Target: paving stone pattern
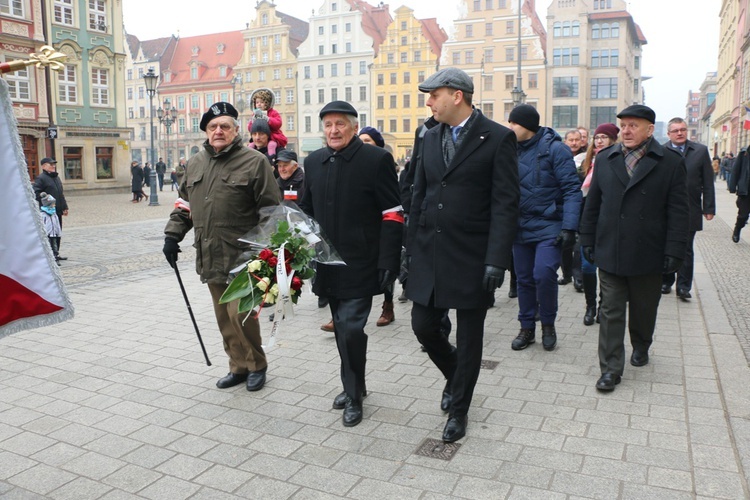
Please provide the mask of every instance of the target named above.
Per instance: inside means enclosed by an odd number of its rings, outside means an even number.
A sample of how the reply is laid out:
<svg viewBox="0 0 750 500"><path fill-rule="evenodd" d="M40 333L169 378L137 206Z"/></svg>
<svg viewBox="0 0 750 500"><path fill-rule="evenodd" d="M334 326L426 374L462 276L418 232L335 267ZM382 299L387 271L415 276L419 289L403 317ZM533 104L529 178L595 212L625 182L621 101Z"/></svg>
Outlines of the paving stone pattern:
<svg viewBox="0 0 750 500"><path fill-rule="evenodd" d="M341 391L338 356L333 336L318 329L330 316L308 292L282 327L278 346L269 351L268 383L262 391L250 394L242 386L220 391L214 384L227 368L208 293L195 274L189 241L182 245L180 270L213 366L206 366L175 278L161 255L162 230L175 195L165 190L157 207L128 203L129 195L70 196L71 215L64 226L62 271L77 311L74 320L0 339L0 498L19 499L340 499L579 499L672 499L747 498L750 451L750 372L747 361L747 281L750 244L732 244L730 234L735 212L731 195L719 191L720 214L697 239L696 282L691 303L680 302L673 293L662 297L650 365L638 368L627 365L623 381L612 394L598 394L597 326L583 327L584 299L571 285L560 287L557 350L548 353L538 344L517 353L509 348L518 328L516 302L507 298L507 285L498 290L486 324L484 359L491 362L481 372L469 418L468 434L449 461L417 454L426 439L439 439L446 417L438 408L444 381L415 340L409 326L409 304L396 303L396 322L381 329L373 326L383 300L375 298L370 325L364 422L352 429L341 426L341 412L331 409L332 398ZM264 312L262 329L270 325Z"/></svg>

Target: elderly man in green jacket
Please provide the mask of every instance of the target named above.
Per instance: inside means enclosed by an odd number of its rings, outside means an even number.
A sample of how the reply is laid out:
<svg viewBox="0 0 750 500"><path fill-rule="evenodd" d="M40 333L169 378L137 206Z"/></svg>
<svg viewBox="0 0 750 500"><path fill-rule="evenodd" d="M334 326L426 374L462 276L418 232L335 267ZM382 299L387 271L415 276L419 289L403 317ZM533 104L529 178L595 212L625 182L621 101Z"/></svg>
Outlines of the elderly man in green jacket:
<svg viewBox="0 0 750 500"><path fill-rule="evenodd" d="M229 373L217 381L218 388L229 388L245 382L248 391L258 391L265 385L267 362L261 343L260 327L257 318L240 316L237 301L219 305L219 300L228 285L229 271L237 265L240 254L248 248L237 240L259 222L259 208L280 204L280 195L272 167L264 155L242 145L237 118L238 112L229 102L216 102L202 117L200 128L208 134L202 150L190 159L179 187L180 199L165 229L164 253L170 265L175 265L179 250L179 243L191 228L195 229L196 271L208 286L211 294L218 326L223 338L224 348L229 358Z"/></svg>

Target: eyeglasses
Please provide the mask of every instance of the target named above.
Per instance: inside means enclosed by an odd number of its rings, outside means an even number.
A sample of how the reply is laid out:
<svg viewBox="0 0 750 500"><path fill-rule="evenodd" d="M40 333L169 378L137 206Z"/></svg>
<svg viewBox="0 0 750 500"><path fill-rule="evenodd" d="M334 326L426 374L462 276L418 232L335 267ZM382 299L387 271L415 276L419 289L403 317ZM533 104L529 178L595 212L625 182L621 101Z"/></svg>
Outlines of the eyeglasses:
<svg viewBox="0 0 750 500"><path fill-rule="evenodd" d="M226 123L216 124L218 123L210 123L206 128L207 132L212 132L216 130L217 128L221 128L221 130L226 132L233 129L234 125Z"/></svg>
<svg viewBox="0 0 750 500"><path fill-rule="evenodd" d="M673 129L669 131L667 132L671 134L674 133L686 133L688 129L686 128L682 128L678 129Z"/></svg>
<svg viewBox="0 0 750 500"><path fill-rule="evenodd" d="M602 141L610 139L609 136L605 135L598 135L594 136L594 138L595 141Z"/></svg>

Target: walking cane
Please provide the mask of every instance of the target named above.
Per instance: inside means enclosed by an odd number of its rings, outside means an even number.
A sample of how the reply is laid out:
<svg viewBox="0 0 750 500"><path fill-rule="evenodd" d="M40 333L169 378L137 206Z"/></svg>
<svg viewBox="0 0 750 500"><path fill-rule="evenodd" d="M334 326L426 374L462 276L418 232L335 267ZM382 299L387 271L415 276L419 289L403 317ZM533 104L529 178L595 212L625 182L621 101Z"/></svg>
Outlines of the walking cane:
<svg viewBox="0 0 750 500"><path fill-rule="evenodd" d="M190 304L179 272L176 260L171 262L170 263L174 270L183 295L191 319L195 329L196 334L202 350L207 366L211 366L211 363L209 359L197 324Z"/></svg>

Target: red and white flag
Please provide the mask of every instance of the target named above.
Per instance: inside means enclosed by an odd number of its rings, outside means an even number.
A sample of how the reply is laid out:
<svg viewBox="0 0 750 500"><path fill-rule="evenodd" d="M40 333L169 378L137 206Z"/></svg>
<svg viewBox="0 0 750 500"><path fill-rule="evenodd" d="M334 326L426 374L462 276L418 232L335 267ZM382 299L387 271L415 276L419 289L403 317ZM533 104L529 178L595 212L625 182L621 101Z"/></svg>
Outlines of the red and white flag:
<svg viewBox="0 0 750 500"><path fill-rule="evenodd" d="M0 215L0 306L0 338L22 330L54 324L72 318L74 311L43 227L39 207L32 189L6 82L0 78Z"/></svg>

